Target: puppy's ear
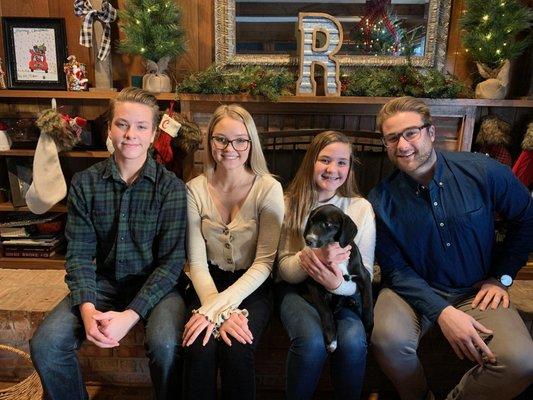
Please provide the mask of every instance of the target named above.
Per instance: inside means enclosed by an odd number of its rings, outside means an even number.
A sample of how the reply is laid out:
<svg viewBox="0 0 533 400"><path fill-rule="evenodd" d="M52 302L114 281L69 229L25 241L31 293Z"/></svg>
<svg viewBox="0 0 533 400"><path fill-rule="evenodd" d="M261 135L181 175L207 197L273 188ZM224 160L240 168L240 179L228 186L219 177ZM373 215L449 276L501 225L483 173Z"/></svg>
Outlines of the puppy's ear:
<svg viewBox="0 0 533 400"><path fill-rule="evenodd" d="M313 218L317 211L319 207L311 211L307 219L306 224L304 230L304 239L306 235L308 232L309 227L310 229L310 222Z"/></svg>
<svg viewBox="0 0 533 400"><path fill-rule="evenodd" d="M343 215L341 227L341 233L339 239L339 246L343 247L347 246L356 236L358 230L356 225L352 219L348 215L344 214Z"/></svg>

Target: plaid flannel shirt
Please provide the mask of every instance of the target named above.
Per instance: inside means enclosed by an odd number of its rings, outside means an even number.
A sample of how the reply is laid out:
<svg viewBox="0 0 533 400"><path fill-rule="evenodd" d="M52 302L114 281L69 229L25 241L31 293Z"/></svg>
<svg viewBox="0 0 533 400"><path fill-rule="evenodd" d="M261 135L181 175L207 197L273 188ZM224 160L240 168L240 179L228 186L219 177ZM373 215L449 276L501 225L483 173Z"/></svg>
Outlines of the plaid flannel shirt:
<svg viewBox="0 0 533 400"><path fill-rule="evenodd" d="M151 309L176 285L185 261L186 206L186 191L183 182L149 156L136 182L130 186L126 185L120 176L113 157L96 164L73 177L68 199L68 219L65 232L68 242L66 261L66 282L71 292L71 307L86 302L96 303L96 279L98 274L124 287L140 287L127 308L134 310L145 320Z"/></svg>

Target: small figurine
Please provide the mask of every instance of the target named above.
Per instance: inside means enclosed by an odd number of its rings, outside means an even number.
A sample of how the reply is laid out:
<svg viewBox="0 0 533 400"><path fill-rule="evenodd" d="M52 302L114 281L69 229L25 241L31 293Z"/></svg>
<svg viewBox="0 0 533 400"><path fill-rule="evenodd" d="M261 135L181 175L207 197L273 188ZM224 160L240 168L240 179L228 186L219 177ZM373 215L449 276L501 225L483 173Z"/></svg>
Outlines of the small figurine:
<svg viewBox="0 0 533 400"><path fill-rule="evenodd" d="M2 65L2 61L0 58L0 89L6 89L5 78L4 80L5 72L3 70Z"/></svg>
<svg viewBox="0 0 533 400"><path fill-rule="evenodd" d="M67 58L68 62L64 64L64 71L66 74L67 86L67 90L72 91L82 91L87 90L87 84L88 80L86 77L86 68L85 64L81 63L76 60L76 56L71 55Z"/></svg>

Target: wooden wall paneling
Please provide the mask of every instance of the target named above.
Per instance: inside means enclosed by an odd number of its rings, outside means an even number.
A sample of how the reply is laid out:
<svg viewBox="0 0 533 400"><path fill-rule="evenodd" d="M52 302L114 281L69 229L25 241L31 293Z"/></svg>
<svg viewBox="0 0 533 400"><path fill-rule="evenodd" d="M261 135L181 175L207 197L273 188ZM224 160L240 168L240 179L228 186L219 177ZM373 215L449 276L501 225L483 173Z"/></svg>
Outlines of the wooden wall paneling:
<svg viewBox="0 0 533 400"><path fill-rule="evenodd" d="M214 2L202 0L176 0L182 10L183 16L182 20L187 36L187 49L185 53L177 59L175 63L176 79L179 82L186 76L193 72L207 69L214 62Z"/></svg>
<svg viewBox="0 0 533 400"><path fill-rule="evenodd" d="M465 0L453 0L451 9L450 24L446 57L445 69L450 73L456 75L461 80L470 85L472 82L472 78L471 74L473 70L474 66L473 62L469 59L468 55L463 46L461 40L461 29L459 25L459 20L463 14L465 9Z"/></svg>
<svg viewBox="0 0 533 400"><path fill-rule="evenodd" d="M198 64L199 48L198 37L199 33L203 28L200 24L198 18L198 1L189 1L179 0L178 3L182 12L182 24L186 33L186 50L175 62L176 80L181 81L183 77L189 74L189 71L194 71L198 70Z"/></svg>
<svg viewBox="0 0 533 400"><path fill-rule="evenodd" d="M1 0L0 5L2 12L2 16L34 17L48 17L50 12L50 2L55 1L53 0Z"/></svg>
<svg viewBox="0 0 533 400"><path fill-rule="evenodd" d="M198 70L203 70L208 68L214 61L215 46L214 27L214 1L196 0L198 3L198 23L201 28L198 37L199 48L198 59Z"/></svg>

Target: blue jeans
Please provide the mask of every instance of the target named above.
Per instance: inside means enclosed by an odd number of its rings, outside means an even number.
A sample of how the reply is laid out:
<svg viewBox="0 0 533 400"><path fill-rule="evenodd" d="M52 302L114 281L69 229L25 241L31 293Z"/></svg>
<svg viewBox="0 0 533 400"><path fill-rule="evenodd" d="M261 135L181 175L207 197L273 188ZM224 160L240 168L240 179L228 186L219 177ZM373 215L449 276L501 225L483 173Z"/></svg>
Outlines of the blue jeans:
<svg viewBox="0 0 533 400"><path fill-rule="evenodd" d="M76 352L85 339L85 331L78 307L70 307L70 299L68 295L45 319L36 332L30 342L30 349L33 362L49 398L55 400L71 400L88 398ZM150 372L157 399L178 399L181 391L181 357L178 353L180 346L186 309L181 294L175 289L160 300L152 310L145 322L146 333L145 346L149 360ZM123 311L139 288L120 288L105 279L98 279L96 308L101 311Z"/></svg>
<svg viewBox="0 0 533 400"><path fill-rule="evenodd" d="M316 309L300 295L299 286L281 282L277 284L276 292L281 320L290 338L290 346L286 363L286 399L311 399L316 389L325 362L328 355L325 344L319 315ZM338 347L331 355L331 378L333 385L335 399L356 399L360 397L361 393L366 364L367 345L365 330L358 314L349 307L340 306L335 310L334 317L337 325Z"/></svg>

